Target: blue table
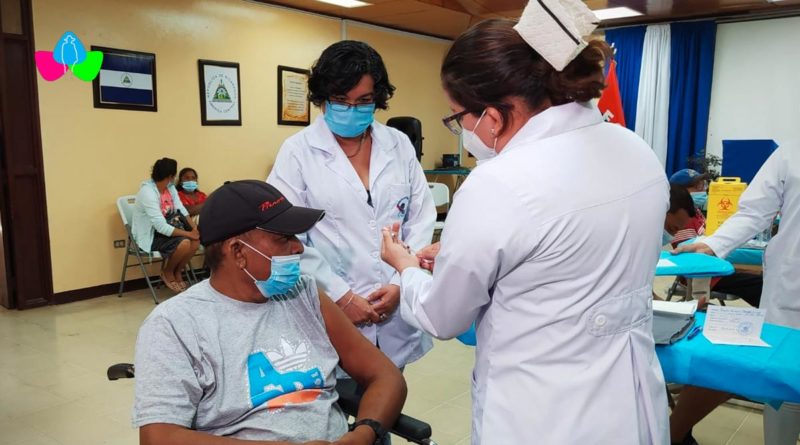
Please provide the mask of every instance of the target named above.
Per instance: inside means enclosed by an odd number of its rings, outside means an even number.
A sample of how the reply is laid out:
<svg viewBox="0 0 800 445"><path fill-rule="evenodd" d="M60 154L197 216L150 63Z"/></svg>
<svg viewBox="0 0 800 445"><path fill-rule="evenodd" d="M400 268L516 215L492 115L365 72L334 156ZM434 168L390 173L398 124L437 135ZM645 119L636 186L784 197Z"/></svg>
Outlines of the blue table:
<svg viewBox="0 0 800 445"><path fill-rule="evenodd" d="M754 401L767 403L777 407L782 402L800 403L800 330L768 324L763 324L762 339L772 346L768 348L711 344L703 335L698 335L691 340L685 338L671 345L657 346L656 350L667 382L692 385L732 393ZM697 312L695 325L704 325L705 314Z"/></svg>
<svg viewBox="0 0 800 445"><path fill-rule="evenodd" d="M734 267L728 262L719 258L703 254L687 253L677 255L673 255L665 251L660 253L660 259L667 259L675 265L656 267L656 276L673 275L680 275L687 278L687 295L692 295L692 289L693 279L709 277L730 275L734 273ZM474 322L470 329L456 338L464 344L470 346L476 346L476 333Z"/></svg>
<svg viewBox="0 0 800 445"><path fill-rule="evenodd" d="M733 264L762 266L763 262L764 248L756 248L742 247L735 250L729 254L726 260ZM698 238L692 238L681 243L681 245L690 244L695 242Z"/></svg>
<svg viewBox="0 0 800 445"><path fill-rule="evenodd" d="M725 259L734 264L760 266L763 264L763 259L764 249L759 249L741 248L734 251Z"/></svg>
<svg viewBox="0 0 800 445"><path fill-rule="evenodd" d="M712 256L696 253L686 253L674 255L666 251L662 251L659 260L655 274L657 276L665 276L676 275L683 276L687 278L700 278L732 275L735 271L733 265L728 261ZM663 265L661 260L665 260L670 262L675 265Z"/></svg>

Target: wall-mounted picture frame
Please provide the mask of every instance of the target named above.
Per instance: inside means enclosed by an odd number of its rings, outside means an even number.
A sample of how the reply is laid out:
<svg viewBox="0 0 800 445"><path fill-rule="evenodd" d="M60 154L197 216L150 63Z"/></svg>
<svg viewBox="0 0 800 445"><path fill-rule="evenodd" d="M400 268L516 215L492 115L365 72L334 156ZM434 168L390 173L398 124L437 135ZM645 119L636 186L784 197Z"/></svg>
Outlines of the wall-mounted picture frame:
<svg viewBox="0 0 800 445"><path fill-rule="evenodd" d="M156 54L151 53L96 46L91 46L91 50L103 51L104 56L99 75L93 81L93 99L95 108L115 109L157 112Z"/></svg>
<svg viewBox="0 0 800 445"><path fill-rule="evenodd" d="M310 71L308 70L278 65L278 125L307 126L310 124L310 103L308 99L308 82Z"/></svg>
<svg viewBox="0 0 800 445"><path fill-rule="evenodd" d="M200 59L198 63L200 103L201 109L201 125L242 126L241 109L241 92L239 71L240 67L239 63L207 60Z"/></svg>

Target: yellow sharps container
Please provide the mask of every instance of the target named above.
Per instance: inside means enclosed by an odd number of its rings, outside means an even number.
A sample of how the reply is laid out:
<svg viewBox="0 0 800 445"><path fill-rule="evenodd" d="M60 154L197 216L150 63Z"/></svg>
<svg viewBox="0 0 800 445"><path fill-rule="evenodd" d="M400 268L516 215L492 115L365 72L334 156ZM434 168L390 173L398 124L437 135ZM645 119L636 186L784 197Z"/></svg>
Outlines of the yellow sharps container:
<svg viewBox="0 0 800 445"><path fill-rule="evenodd" d="M739 199L748 184L741 182L741 178L735 177L720 177L716 181L711 183L709 187L707 206L706 235L711 235L732 215L737 212Z"/></svg>

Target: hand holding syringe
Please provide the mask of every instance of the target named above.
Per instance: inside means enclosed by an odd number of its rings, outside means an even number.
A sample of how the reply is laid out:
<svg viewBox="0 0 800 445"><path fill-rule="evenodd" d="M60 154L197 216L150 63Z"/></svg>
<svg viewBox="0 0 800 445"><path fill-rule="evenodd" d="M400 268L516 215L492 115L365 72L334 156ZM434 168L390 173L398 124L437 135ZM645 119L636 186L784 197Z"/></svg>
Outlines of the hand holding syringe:
<svg viewBox="0 0 800 445"><path fill-rule="evenodd" d="M439 247L438 243L424 248L419 252L414 252L405 242L400 239L399 224L383 228L384 240L382 250L382 258L400 272L407 267L419 267L427 270L432 271L434 265L435 257L438 253Z"/></svg>

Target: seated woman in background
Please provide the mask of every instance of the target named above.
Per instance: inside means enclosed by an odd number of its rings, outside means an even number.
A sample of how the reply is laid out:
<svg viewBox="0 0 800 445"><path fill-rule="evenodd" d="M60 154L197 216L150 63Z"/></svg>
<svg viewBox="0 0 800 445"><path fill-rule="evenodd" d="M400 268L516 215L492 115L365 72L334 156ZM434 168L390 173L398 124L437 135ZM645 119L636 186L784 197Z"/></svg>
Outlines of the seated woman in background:
<svg viewBox="0 0 800 445"><path fill-rule="evenodd" d="M199 247L199 233L193 221L186 216L190 215L183 205L173 184L177 170L177 163L174 159L163 158L155 162L151 174L151 179L143 182L137 195L132 221L132 234L139 248L147 252L159 252L166 261L160 277L167 287L176 293L186 289L186 284L182 279L182 272Z"/></svg>
<svg viewBox="0 0 800 445"><path fill-rule="evenodd" d="M180 170L176 186L180 200L183 205L192 217L199 215L207 196L207 195L198 189L197 174L196 169L187 167Z"/></svg>

